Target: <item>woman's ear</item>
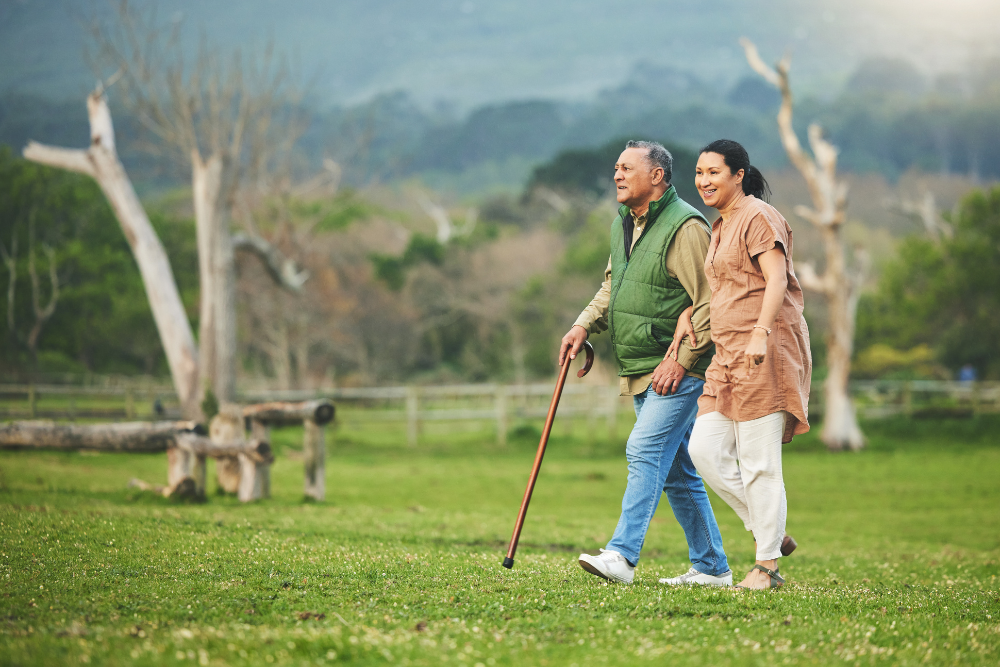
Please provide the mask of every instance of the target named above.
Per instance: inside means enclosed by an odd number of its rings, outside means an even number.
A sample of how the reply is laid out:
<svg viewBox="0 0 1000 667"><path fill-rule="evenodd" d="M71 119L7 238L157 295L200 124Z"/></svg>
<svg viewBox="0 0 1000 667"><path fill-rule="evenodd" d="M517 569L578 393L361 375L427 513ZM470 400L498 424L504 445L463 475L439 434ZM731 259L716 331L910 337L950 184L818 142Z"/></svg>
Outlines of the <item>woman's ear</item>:
<svg viewBox="0 0 1000 667"><path fill-rule="evenodd" d="M743 179L745 175L745 171L744 169L740 169L736 174L736 180L737 184L741 184Z"/></svg>

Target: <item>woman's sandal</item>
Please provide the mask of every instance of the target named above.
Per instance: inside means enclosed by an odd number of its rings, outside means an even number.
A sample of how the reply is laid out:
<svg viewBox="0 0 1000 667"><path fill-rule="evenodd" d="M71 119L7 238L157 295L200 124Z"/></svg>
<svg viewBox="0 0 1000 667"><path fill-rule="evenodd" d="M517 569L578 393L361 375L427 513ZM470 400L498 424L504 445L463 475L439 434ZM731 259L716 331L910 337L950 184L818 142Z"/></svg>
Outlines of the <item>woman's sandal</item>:
<svg viewBox="0 0 1000 667"><path fill-rule="evenodd" d="M779 574L777 570L771 570L758 564L755 564L751 571L756 570L762 571L770 577L770 589L780 588L786 582ZM735 585L734 588L744 590L765 590L763 589L753 589L740 585Z"/></svg>

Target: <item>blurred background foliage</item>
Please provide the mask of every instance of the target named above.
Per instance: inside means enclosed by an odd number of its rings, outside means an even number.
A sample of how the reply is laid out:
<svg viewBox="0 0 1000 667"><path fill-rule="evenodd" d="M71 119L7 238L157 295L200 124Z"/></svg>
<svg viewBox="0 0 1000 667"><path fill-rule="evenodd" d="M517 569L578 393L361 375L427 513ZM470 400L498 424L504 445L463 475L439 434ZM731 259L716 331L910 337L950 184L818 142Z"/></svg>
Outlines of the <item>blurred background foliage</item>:
<svg viewBox="0 0 1000 667"><path fill-rule="evenodd" d="M723 135L742 141L773 184L776 204L796 230L796 258L823 262L817 237L792 211L807 195L784 157L773 121L778 102L775 92L750 74L722 90L675 68L639 62L621 82L583 102L524 100L486 104L461 113L446 105L421 105L405 92L381 94L359 103L325 108L301 102L308 121L288 177L301 183L333 161L338 185L319 193L292 187L257 200L253 214L258 228L310 272L301 294L277 291L257 259L238 255L241 379L283 387L407 382L522 381L551 376L557 342L599 287L608 255L608 227L614 216L612 165L628 137L664 141L675 155L675 183L682 197L700 207L691 176L699 147ZM1000 176L1000 60L982 60L958 74L927 76L906 60L881 58L862 62L839 89L798 101L797 123L819 120L841 152L840 165L851 184L850 239L876 256L876 270L858 310L856 377L943 378L971 366L980 378L1000 379L1000 357L993 351L999 334L1000 190L990 189ZM0 244L18 254L4 271L4 331L0 349L0 372L21 376L34 373L81 372L166 375L166 367L135 263L102 194L90 180L28 164L15 155L29 138L72 147L87 142L86 116L80 100L57 101L24 92L0 97L0 194ZM145 149L142 125L122 108L114 108L120 151L170 257L192 324L197 327L197 257L185 177ZM932 191L954 234L933 239L886 202L917 198ZM33 219L40 304L48 302L50 248L59 284L58 304L32 347L28 338L36 323L28 253ZM813 341L821 341L825 324L817 296L806 296ZM607 358L606 336L594 336L599 358ZM822 345L816 346L817 378L823 375Z"/></svg>
<svg viewBox="0 0 1000 667"><path fill-rule="evenodd" d="M953 237L944 236L938 241L920 237L907 238L900 242L898 255L884 266L876 288L864 297L859 306L857 338L865 343L874 343L859 360L865 369L857 368L858 372L874 373L880 364L887 371L932 375L931 364L937 362L947 370L970 366L991 379L1000 378L1000 358L996 350L996 341L1000 339L1000 229L1000 186L986 191L972 191L961 203L955 212L947 217L953 228Z"/></svg>

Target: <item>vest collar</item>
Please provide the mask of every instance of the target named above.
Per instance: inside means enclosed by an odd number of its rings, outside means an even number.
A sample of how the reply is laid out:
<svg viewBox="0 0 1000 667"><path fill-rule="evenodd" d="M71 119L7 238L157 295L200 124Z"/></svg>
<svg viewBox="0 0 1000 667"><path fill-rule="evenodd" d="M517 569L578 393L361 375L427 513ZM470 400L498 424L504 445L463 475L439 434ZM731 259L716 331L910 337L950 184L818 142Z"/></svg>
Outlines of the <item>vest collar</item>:
<svg viewBox="0 0 1000 667"><path fill-rule="evenodd" d="M652 225L662 212L671 204L678 199L675 187L672 184L665 193L657 200L651 202L648 210L646 228ZM622 205L619 209L619 215L623 221L631 212L627 205Z"/></svg>

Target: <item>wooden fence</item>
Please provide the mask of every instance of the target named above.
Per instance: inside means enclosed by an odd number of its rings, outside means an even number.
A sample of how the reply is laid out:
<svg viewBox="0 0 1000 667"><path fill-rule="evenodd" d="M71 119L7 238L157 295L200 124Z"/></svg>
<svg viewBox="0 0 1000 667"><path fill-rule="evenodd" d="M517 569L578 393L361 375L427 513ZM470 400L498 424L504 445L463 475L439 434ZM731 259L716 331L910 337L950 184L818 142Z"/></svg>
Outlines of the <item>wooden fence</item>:
<svg viewBox="0 0 1000 667"><path fill-rule="evenodd" d="M473 421L494 422L498 443L504 444L511 426L525 420L544 418L554 386L548 382L520 385L485 384L442 386L411 386L368 388L338 388L312 391L246 390L238 398L243 403L283 400L292 402L327 397L338 405L337 422L344 428L356 428L375 422L405 422L408 443L417 445L422 422ZM84 386L52 384L40 385L17 384L0 385L0 419L48 418L61 420L92 419L118 420L142 418L179 418L179 409L171 386L147 382L129 384L122 381ZM965 417L988 412L1000 412L1000 382L910 381L854 381L850 386L859 414L867 419L902 414L916 418ZM614 435L622 412L631 412L631 401L618 396L617 387L584 381L566 383L558 414L586 419L589 433L602 426ZM813 388L810 414L819 419L822 415L822 383L816 381ZM153 410L157 401L160 411Z"/></svg>
<svg viewBox="0 0 1000 667"><path fill-rule="evenodd" d="M460 421L494 421L498 445L505 445L510 426L520 421L545 418L553 391L553 384L536 383L521 385L482 384L474 385L384 387L380 388L341 388L319 392L338 404L338 423L347 428L374 422L406 422L407 443L414 446L418 443L421 424L425 422ZM566 384L560 403L558 415L584 417L592 431L602 419L610 435L614 434L620 412L632 403L620 397L617 387L588 383ZM299 400L302 395L316 396L315 392L293 391L245 392L246 400L258 400L260 396L272 396L280 400Z"/></svg>

